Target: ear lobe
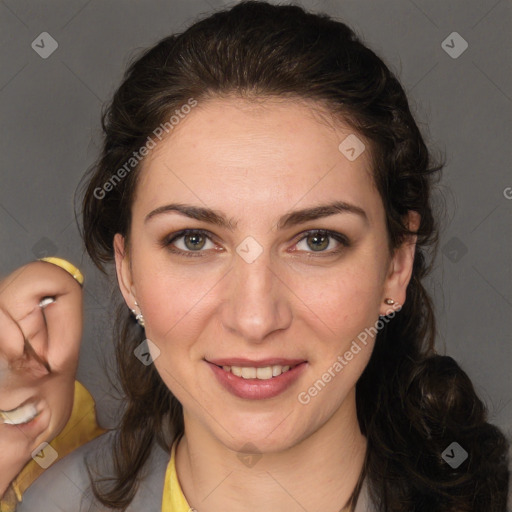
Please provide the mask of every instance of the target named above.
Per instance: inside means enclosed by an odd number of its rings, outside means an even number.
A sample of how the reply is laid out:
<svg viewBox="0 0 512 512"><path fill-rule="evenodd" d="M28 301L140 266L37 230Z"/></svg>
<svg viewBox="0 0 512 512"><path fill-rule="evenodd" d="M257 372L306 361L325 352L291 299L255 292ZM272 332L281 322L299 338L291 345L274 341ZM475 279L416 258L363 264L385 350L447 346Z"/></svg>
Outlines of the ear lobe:
<svg viewBox="0 0 512 512"><path fill-rule="evenodd" d="M124 237L120 233L116 233L114 237L113 243L117 278L119 287L126 303L129 307L134 301L132 290L133 286L129 258L126 250Z"/></svg>

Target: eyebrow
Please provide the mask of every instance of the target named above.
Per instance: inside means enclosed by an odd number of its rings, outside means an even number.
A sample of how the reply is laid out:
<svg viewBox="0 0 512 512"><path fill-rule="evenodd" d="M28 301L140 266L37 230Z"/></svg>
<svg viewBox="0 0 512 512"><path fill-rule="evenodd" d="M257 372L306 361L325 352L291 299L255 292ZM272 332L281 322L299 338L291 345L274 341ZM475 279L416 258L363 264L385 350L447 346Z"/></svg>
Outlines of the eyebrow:
<svg viewBox="0 0 512 512"><path fill-rule="evenodd" d="M356 215L360 217L364 220L365 224L369 223L367 214L362 208L353 204L342 201L335 201L324 205L320 205L287 213L280 218L277 225L278 230L286 229L303 223L337 214L344 213ZM203 207L178 203L174 203L155 208L145 218L144 223L159 215L172 212L177 212L190 218L205 222L233 231L236 229L238 223L232 219L228 219L219 211Z"/></svg>

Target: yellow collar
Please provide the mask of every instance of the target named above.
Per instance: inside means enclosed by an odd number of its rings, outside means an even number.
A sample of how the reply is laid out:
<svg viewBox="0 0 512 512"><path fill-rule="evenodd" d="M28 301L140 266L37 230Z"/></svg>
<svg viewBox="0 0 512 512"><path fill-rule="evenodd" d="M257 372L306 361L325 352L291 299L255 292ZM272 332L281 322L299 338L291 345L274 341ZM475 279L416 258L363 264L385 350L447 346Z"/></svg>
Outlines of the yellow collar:
<svg viewBox="0 0 512 512"><path fill-rule="evenodd" d="M57 461L87 442L106 432L106 430L98 426L96 419L94 399L85 387L79 382L75 380L74 401L71 415L63 430L50 444L58 453ZM45 470L37 464L34 460L30 460L11 484L0 503L0 512L13 512L16 508L17 503L22 501L22 496L25 491Z"/></svg>
<svg viewBox="0 0 512 512"><path fill-rule="evenodd" d="M167 467L164 483L164 487L162 503L162 512L189 512L191 509L182 491L177 475L175 461L175 455L177 443L176 441L172 444L171 457Z"/></svg>

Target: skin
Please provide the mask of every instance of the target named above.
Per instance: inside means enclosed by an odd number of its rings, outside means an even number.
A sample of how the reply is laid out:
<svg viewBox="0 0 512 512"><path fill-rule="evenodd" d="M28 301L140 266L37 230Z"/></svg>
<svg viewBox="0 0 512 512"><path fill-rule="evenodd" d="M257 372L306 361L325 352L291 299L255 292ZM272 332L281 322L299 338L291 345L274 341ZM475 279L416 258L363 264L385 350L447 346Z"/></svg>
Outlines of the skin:
<svg viewBox="0 0 512 512"><path fill-rule="evenodd" d="M357 335L391 310L383 301L388 296L403 305L412 269L416 237L411 237L393 254L388 253L384 207L371 179L368 147L359 158L349 162L337 147L353 130L340 123L334 125L319 117L312 103L271 99L257 104L241 98L215 99L200 103L146 159L142 168L133 206L129 246L119 233L114 240L118 281L127 305L132 309L136 300L144 316L147 336L161 351L154 363L164 382L184 407L185 434L177 447L176 466L182 489L190 505L202 512L248 509L252 512L320 510L338 512L352 494L362 467L367 444L356 419L355 384L370 358L373 338L307 406L298 402L297 394L308 389L350 346ZM219 384L204 358L241 357L258 360L268 357L307 359L307 367L293 386L273 399L249 400L233 396ZM355 214L341 213L277 231L278 218L291 211L334 201L347 201L365 209L368 223ZM176 202L211 208L238 222L234 231L171 211L143 221L155 208ZM178 249L203 254L197 258L177 255L159 241L185 228L208 230L212 239L179 238L172 243ZM346 235L352 244L345 248L332 238L318 249L305 230L325 229ZM254 262L248 264L235 250L250 235L264 250ZM239 458L240 453L252 452L245 445L250 442L262 456L251 468ZM411 212L408 220L411 228L418 228L418 215Z"/></svg>
<svg viewBox="0 0 512 512"><path fill-rule="evenodd" d="M4 494L9 484L31 458L32 452L43 442L50 442L62 431L70 416L73 404L75 375L77 367L82 330L82 289L70 274L56 265L44 262L33 262L14 271L0 282L0 410L7 411L14 409L31 397L41 400L41 413L35 420L37 426L27 432L13 425L0 424L0 498ZM55 297L55 302L48 305L43 311L38 305L41 299L48 296ZM29 355L24 346L25 335L37 356ZM50 372L44 367L43 361L49 365Z"/></svg>

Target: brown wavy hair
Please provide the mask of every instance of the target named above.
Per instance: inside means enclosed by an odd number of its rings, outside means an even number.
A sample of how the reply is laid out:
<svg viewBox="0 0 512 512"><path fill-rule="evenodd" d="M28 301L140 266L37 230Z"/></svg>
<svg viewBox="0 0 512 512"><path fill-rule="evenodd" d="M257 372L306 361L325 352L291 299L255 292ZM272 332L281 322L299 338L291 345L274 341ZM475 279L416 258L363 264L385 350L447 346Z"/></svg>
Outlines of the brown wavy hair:
<svg viewBox="0 0 512 512"><path fill-rule="evenodd" d="M101 119L104 134L102 154L87 175L82 205L84 246L101 272L112 271L104 265L113 261L113 236L120 232L129 244L131 207L137 184L137 166L99 200L98 192L172 113L193 98L198 101L234 95L247 98L285 97L312 100L370 141L374 180L384 203L390 252L399 246L409 234L418 235L412 275L402 310L378 332L372 357L356 385L357 412L361 431L368 439L368 449L363 472L367 479L372 500L380 512L505 512L508 489L508 442L499 429L487 422L487 412L466 374L451 357L437 355L434 349L436 327L432 302L421 280L431 271L439 239L438 221L433 212L433 192L445 163L434 159L412 115L405 92L393 72L347 25L324 14L315 14L293 5L272 5L265 2L246 1L199 20L181 34L167 36L132 62ZM93 480L92 490L101 504L123 511L134 498L141 473L155 441L168 448L183 435L182 407L163 382L153 366L145 367L132 354L143 337L124 303L120 304L114 333L119 378L126 401L113 448L114 476ZM454 470L442 459L442 451L455 440L469 452L469 458ZM409 231L403 220L409 210L420 213L421 223L416 233Z"/></svg>

